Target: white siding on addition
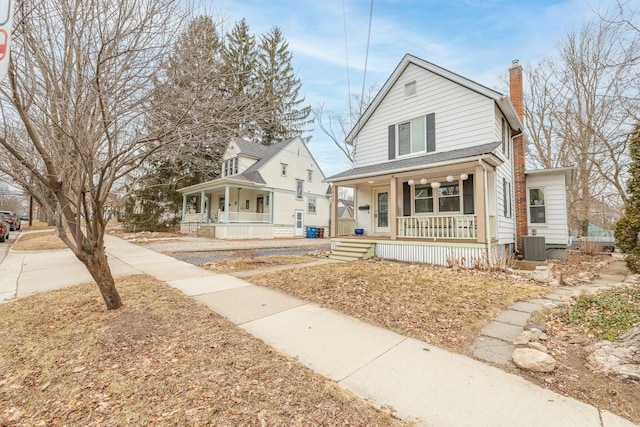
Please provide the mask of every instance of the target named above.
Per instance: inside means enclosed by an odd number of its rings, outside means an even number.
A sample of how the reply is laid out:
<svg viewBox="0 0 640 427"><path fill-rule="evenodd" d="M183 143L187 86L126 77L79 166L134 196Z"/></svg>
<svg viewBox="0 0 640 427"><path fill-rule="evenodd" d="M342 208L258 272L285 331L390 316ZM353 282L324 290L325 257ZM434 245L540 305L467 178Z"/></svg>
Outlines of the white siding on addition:
<svg viewBox="0 0 640 427"><path fill-rule="evenodd" d="M565 171L556 171L550 170L543 173L527 173L526 179L527 193L527 215L529 219L529 188L540 188L544 189L546 223L542 224L531 224L528 219L528 235L544 236L546 245L567 245L569 242L569 232L567 218L566 178Z"/></svg>

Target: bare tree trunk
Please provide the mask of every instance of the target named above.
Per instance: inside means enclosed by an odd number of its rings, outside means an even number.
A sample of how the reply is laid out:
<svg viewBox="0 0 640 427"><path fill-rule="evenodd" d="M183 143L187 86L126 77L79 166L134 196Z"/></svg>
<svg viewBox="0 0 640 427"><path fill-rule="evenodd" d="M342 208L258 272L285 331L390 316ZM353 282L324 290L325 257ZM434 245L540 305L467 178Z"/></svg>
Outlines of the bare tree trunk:
<svg viewBox="0 0 640 427"><path fill-rule="evenodd" d="M86 253L76 254L77 258L84 264L96 283L100 291L107 309L112 310L119 309L122 305L121 299L115 285L115 282L110 269L104 247L100 247L87 256Z"/></svg>

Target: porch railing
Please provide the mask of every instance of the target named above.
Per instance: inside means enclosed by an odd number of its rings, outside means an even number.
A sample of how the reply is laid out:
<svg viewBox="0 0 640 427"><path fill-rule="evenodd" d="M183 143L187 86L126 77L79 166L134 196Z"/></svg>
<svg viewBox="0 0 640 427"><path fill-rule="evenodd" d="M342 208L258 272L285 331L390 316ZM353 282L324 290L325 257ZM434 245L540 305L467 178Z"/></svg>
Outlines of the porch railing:
<svg viewBox="0 0 640 427"><path fill-rule="evenodd" d="M398 223L397 237L413 238L452 239L477 239L477 217L474 215L453 215L445 216L439 215L437 216L420 216L398 217Z"/></svg>
<svg viewBox="0 0 640 427"><path fill-rule="evenodd" d="M229 223L270 223L270 217L269 213L240 212L229 212ZM217 222L221 223L225 222L226 218L225 212L218 210L217 218Z"/></svg>
<svg viewBox="0 0 640 427"><path fill-rule="evenodd" d="M355 219L349 218L343 219L338 219L338 236L350 236L354 235L355 231Z"/></svg>

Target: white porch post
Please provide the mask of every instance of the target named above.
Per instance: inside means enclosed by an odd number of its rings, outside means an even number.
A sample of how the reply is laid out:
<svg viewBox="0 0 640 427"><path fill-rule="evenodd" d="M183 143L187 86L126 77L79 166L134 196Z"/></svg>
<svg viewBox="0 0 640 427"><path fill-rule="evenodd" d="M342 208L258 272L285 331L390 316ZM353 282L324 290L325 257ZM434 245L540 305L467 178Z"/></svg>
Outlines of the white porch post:
<svg viewBox="0 0 640 427"><path fill-rule="evenodd" d="M229 202L230 198L230 194L229 192L230 190L228 185L225 186L224 207L224 223L229 223L229 216L230 204Z"/></svg>
<svg viewBox="0 0 640 427"><path fill-rule="evenodd" d="M390 181L390 198L389 209L390 231L390 236L392 240L397 240L397 221L398 203L397 196L398 192L398 188L397 178L393 175Z"/></svg>
<svg viewBox="0 0 640 427"><path fill-rule="evenodd" d="M201 191L200 194L200 222L203 222L204 215L206 214L205 209L206 208L205 201L205 195L204 191Z"/></svg>
<svg viewBox="0 0 640 427"><path fill-rule="evenodd" d="M335 238L339 237L338 234L338 185L334 183L332 187L332 192L330 208L331 209L330 216L330 237Z"/></svg>
<svg viewBox="0 0 640 427"><path fill-rule="evenodd" d="M187 199L187 195L185 194L183 194L182 207L181 222L185 222L186 211Z"/></svg>
<svg viewBox="0 0 640 427"><path fill-rule="evenodd" d="M269 202L269 223L272 224L274 223L274 189L272 188L270 189Z"/></svg>
<svg viewBox="0 0 640 427"><path fill-rule="evenodd" d="M486 194L488 190L485 186L485 174L486 172L482 165L478 165L475 167L474 186L474 196L475 210L477 218L477 238L479 243L486 243L487 237L487 220L488 213L486 201Z"/></svg>

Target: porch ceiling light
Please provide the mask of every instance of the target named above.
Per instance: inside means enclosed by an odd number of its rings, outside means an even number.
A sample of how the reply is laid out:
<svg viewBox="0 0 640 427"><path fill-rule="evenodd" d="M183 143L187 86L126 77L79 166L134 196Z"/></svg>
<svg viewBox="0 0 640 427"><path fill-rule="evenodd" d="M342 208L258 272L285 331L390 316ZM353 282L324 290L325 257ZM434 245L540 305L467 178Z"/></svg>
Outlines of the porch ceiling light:
<svg viewBox="0 0 640 427"><path fill-rule="evenodd" d="M426 185L427 184L427 180L426 178L422 178L420 181L420 182L422 185Z"/></svg>
<svg viewBox="0 0 640 427"><path fill-rule="evenodd" d="M409 179L408 181L408 185L413 186L415 183L416 182L412 179Z"/></svg>
<svg viewBox="0 0 640 427"><path fill-rule="evenodd" d="M368 183L368 184L372 184L375 182L373 180L369 180Z"/></svg>
<svg viewBox="0 0 640 427"><path fill-rule="evenodd" d="M446 177L446 179L448 182L452 182L454 179L455 178L451 175L450 175Z"/></svg>
<svg viewBox="0 0 640 427"><path fill-rule="evenodd" d="M431 187L434 189L438 189L440 186L440 182L439 182L436 181L431 183Z"/></svg>
<svg viewBox="0 0 640 427"><path fill-rule="evenodd" d="M460 175L460 177L462 180L466 180L468 179L468 175L465 173L464 173Z"/></svg>

